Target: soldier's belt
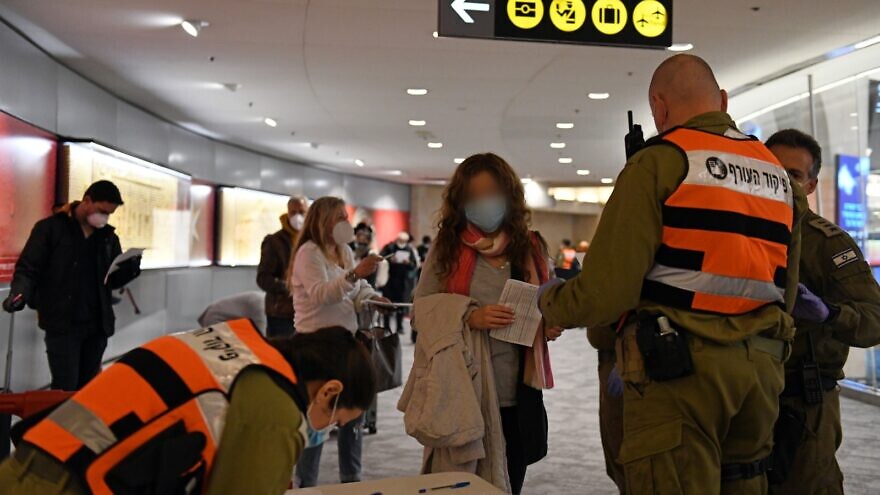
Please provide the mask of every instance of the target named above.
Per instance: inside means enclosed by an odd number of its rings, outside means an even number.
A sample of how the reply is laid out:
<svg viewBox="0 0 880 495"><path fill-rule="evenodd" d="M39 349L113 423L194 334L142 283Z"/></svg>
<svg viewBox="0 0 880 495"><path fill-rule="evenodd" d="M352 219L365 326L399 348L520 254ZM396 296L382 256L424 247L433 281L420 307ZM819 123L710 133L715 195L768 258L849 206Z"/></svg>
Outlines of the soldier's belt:
<svg viewBox="0 0 880 495"><path fill-rule="evenodd" d="M771 339L755 335L740 343L742 345L746 347L751 347L758 351L765 353L777 358L781 361L787 360L790 350L790 344L784 341L776 339Z"/></svg>

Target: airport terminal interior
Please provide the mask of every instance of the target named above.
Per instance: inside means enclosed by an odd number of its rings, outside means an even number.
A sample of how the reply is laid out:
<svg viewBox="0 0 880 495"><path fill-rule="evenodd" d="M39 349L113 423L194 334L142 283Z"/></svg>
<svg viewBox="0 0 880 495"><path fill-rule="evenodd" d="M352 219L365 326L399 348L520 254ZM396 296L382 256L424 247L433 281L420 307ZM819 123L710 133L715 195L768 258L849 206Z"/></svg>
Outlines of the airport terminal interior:
<svg viewBox="0 0 880 495"><path fill-rule="evenodd" d="M797 0L0 0L0 362L0 494L108 493L401 494L879 494L880 479L880 152L880 50L880 2Z"/></svg>

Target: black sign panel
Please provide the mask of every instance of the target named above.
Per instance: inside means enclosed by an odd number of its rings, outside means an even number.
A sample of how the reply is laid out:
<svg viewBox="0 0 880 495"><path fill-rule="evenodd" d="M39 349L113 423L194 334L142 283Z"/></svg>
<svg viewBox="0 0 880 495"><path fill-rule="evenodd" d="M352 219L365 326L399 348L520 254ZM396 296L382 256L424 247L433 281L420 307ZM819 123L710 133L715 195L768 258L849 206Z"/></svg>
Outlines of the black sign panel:
<svg viewBox="0 0 880 495"><path fill-rule="evenodd" d="M441 36L474 38L501 39L563 43L651 48L664 48L672 45L672 21L673 15L672 0L439 0L439 32Z"/></svg>

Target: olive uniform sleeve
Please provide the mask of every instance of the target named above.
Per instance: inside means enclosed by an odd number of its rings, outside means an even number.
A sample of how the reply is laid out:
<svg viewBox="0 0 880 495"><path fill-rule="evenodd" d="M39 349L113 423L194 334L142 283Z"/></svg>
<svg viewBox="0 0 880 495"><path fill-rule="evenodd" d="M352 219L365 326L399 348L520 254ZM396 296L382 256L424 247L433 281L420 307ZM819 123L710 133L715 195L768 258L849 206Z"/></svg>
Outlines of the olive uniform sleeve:
<svg viewBox="0 0 880 495"><path fill-rule="evenodd" d="M822 259L817 261L825 274L824 293L821 298L837 312L826 324L835 339L847 345L866 348L880 344L880 288L869 266L854 240L845 232L841 230L838 234L828 238L822 253Z"/></svg>
<svg viewBox="0 0 880 495"><path fill-rule="evenodd" d="M234 387L222 436L210 477L207 495L260 494L283 494L289 486L294 466L302 453L304 446L299 430L303 415L291 397L279 387L264 370L245 370Z"/></svg>
<svg viewBox="0 0 880 495"><path fill-rule="evenodd" d="M801 186L794 181L790 181L793 190L794 206L794 217L792 227L792 235L788 250L788 255L786 277L785 309L790 315L794 308L797 297L797 290L799 279L799 274L802 244L802 233L804 220L809 210L808 201Z"/></svg>
<svg viewBox="0 0 880 495"><path fill-rule="evenodd" d="M550 326L573 327L610 325L616 322L622 314L638 306L644 277L653 265L655 254L662 241L662 203L680 183L685 173L684 157L669 145L654 145L635 155L620 174L613 192L603 211L597 230L585 259L583 271L575 278L546 290L540 302L543 316Z"/></svg>

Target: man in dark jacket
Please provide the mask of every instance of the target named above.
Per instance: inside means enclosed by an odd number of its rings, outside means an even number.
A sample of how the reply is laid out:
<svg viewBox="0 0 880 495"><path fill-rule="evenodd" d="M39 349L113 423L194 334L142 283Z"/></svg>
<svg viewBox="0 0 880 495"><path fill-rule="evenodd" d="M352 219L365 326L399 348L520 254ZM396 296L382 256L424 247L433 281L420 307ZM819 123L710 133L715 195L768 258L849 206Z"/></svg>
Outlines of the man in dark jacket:
<svg viewBox="0 0 880 495"><path fill-rule="evenodd" d="M73 202L35 225L16 265L9 296L3 303L3 309L9 312L21 311L26 304L37 310L39 325L45 332L45 339L53 389L73 391L81 388L100 371L107 340L115 332L115 317L112 307L111 291L121 288L140 274L140 257L130 258L108 275L112 262L121 252L120 240L107 220L123 202L118 188L111 182L101 180L89 186L81 202Z"/></svg>
<svg viewBox="0 0 880 495"><path fill-rule="evenodd" d="M405 232L400 232L396 240L386 245L380 252L380 256L387 258L389 263L389 274L387 283L382 289L383 295L394 303L408 303L412 301L411 275L420 267L418 254L410 243L410 236ZM404 334L403 322L405 311L398 309L395 313L397 333ZM385 326L390 329L390 315L385 316Z"/></svg>
<svg viewBox="0 0 880 495"><path fill-rule="evenodd" d="M257 271L257 285L266 292L265 309L267 320L266 334L270 337L292 336L294 332L294 311L292 299L287 282L288 277L287 273L292 249L303 226L307 207L306 198L295 196L288 199L288 213L281 215L281 229L265 237L262 243L260 262Z"/></svg>

